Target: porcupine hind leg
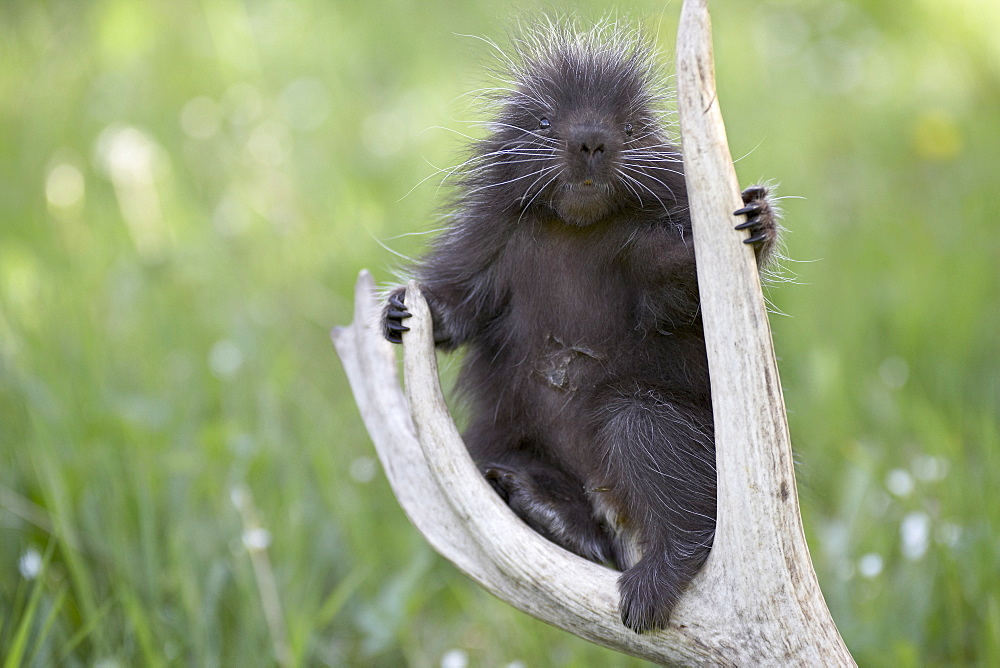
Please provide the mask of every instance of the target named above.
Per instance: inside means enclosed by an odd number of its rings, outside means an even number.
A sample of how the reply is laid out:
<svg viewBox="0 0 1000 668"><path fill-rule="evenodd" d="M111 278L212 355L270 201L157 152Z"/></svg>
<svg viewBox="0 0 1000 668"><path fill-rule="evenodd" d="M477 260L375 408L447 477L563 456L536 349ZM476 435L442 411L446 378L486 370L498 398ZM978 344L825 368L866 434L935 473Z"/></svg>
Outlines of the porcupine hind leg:
<svg viewBox="0 0 1000 668"><path fill-rule="evenodd" d="M574 475L558 465L530 443L522 440L504 442L506 436L490 426L480 429L472 427L463 436L474 459L487 480L513 511L529 526L547 539L580 556L599 563L608 563L611 559L611 536L605 524L596 519L591 505L585 495L583 483Z"/></svg>
<svg viewBox="0 0 1000 668"><path fill-rule="evenodd" d="M684 590L706 560L714 536L716 503L716 478L711 409L672 400L668 394L650 388L631 392L616 392L602 399L597 410L597 444L605 458L607 504L619 515L618 526L625 543L633 548L617 558L624 571L618 580L622 623L636 632L665 628L671 613ZM636 553L642 556L633 563Z"/></svg>

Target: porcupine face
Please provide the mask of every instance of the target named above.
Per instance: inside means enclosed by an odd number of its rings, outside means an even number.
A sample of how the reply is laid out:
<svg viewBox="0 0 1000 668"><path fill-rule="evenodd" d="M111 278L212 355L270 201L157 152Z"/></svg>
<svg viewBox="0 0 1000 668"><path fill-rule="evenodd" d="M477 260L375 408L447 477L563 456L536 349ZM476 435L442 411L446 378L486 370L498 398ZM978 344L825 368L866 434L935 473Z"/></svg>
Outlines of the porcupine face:
<svg viewBox="0 0 1000 668"><path fill-rule="evenodd" d="M514 68L511 94L502 101L500 116L490 125L494 135L487 140L499 171L496 182L513 185L520 207L549 207L567 224L585 226L623 208L657 204L657 177L672 148L667 145L657 104L661 97L654 84L657 68L648 44L633 34L622 39L620 31L599 28L579 35L556 29L541 30L518 42L520 59Z"/></svg>

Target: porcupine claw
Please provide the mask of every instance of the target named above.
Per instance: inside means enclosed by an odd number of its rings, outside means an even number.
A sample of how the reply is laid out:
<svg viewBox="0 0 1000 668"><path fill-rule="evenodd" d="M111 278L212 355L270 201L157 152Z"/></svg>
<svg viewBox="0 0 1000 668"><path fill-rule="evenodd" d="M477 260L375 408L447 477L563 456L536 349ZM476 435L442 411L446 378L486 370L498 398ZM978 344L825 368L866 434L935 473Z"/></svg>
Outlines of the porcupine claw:
<svg viewBox="0 0 1000 668"><path fill-rule="evenodd" d="M401 290L390 295L387 301L387 305L383 319L383 335L390 343L402 343L402 333L410 330L402 322L402 320L411 316L404 303L404 292Z"/></svg>
<svg viewBox="0 0 1000 668"><path fill-rule="evenodd" d="M742 243L753 245L760 261L765 261L777 236L777 226L775 214L770 203L769 190L761 185L754 185L744 190L741 194L745 206L733 212L735 216L747 215L747 220L735 226L735 230L748 230L750 234Z"/></svg>

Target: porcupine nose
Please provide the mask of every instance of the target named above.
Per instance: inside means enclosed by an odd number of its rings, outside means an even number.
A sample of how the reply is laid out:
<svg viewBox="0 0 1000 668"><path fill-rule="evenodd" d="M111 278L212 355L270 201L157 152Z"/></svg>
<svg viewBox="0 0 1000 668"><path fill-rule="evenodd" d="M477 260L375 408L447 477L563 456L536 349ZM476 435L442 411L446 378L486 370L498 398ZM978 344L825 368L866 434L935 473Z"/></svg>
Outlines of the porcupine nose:
<svg viewBox="0 0 1000 668"><path fill-rule="evenodd" d="M596 163L602 158L605 151L605 138L602 132L596 131L591 131L583 134L580 138L579 149L585 160L590 163Z"/></svg>
<svg viewBox="0 0 1000 668"><path fill-rule="evenodd" d="M608 144L608 135L600 125L587 123L574 127L567 138L567 147L571 153L576 153L578 164L588 170L598 168L602 165L607 154Z"/></svg>

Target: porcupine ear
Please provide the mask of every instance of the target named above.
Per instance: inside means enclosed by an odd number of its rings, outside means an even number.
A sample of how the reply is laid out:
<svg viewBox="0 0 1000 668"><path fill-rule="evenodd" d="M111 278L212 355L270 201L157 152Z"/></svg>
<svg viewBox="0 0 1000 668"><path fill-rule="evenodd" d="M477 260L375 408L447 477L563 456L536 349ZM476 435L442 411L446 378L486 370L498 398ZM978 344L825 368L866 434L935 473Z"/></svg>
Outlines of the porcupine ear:
<svg viewBox="0 0 1000 668"><path fill-rule="evenodd" d="M679 603L668 629L640 636L625 630L618 619L616 573L557 548L521 523L488 486L471 461L445 405L438 380L430 315L416 283L406 289L411 329L403 345L406 397L398 385L393 347L374 329L378 310L371 277L364 271L358 281L354 324L332 334L365 421L396 496L414 524L441 554L495 595L526 612L587 639L631 655L666 664L776 665L855 665L822 599L802 532L780 387L752 251L742 244L731 214L740 201L715 92L706 0L685 0L678 42L679 100L706 332L714 391L719 486L717 534L708 562Z"/></svg>

